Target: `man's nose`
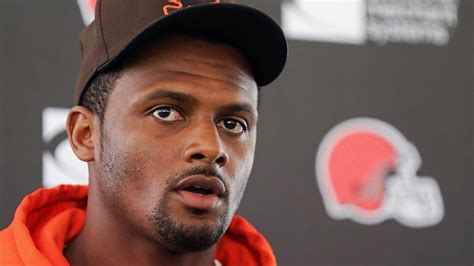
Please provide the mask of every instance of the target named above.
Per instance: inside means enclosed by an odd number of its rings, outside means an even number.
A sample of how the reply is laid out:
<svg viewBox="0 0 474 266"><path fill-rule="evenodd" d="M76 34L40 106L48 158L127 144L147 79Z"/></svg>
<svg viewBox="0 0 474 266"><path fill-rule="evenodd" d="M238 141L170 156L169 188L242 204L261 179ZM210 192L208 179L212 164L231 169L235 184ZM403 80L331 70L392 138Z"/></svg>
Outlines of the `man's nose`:
<svg viewBox="0 0 474 266"><path fill-rule="evenodd" d="M228 155L225 150L220 137L218 129L214 123L201 123L189 131L188 138L188 142L184 152L184 157L187 162L202 161L208 163L215 164L219 167L222 167L226 165L228 161Z"/></svg>

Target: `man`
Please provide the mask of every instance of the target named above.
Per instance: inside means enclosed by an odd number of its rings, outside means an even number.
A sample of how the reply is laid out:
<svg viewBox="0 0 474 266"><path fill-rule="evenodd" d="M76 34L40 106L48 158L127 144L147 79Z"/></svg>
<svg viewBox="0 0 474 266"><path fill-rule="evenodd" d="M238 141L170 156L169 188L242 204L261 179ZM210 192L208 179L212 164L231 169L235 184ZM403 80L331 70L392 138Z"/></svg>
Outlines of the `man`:
<svg viewBox="0 0 474 266"><path fill-rule="evenodd" d="M280 28L266 15L252 8L222 1L98 0L95 20L81 35L83 57L75 94L75 105L68 115L67 128L70 144L77 157L89 164L89 187L65 185L50 189L41 189L26 197L20 205L10 226L0 233L0 264L77 265L276 265L275 257L265 238L243 218L235 215L251 171L255 148L259 87L268 84L280 74L286 59L286 40Z"/></svg>

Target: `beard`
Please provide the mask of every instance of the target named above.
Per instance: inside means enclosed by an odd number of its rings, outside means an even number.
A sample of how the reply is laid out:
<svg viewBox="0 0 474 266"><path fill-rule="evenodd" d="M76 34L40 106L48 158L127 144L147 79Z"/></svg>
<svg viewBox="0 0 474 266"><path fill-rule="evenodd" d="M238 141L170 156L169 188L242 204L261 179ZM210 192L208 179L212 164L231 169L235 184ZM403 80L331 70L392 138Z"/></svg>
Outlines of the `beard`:
<svg viewBox="0 0 474 266"><path fill-rule="evenodd" d="M169 197L165 197L154 209L152 215L149 216L148 220L153 226L156 236L164 241L169 248L176 251L184 251L197 252L202 251L211 247L220 239L227 227L230 220L228 208L224 208L216 220L210 224L209 223L191 224L186 224L185 221L180 221L173 216L168 204ZM192 210L195 214L199 214L200 210Z"/></svg>
<svg viewBox="0 0 474 266"><path fill-rule="evenodd" d="M190 223L173 215L173 211L170 207L171 194L173 193L173 184L186 177L193 174L202 174L218 176L218 174L209 169L201 168L193 168L178 175L173 175L167 178L164 183L165 185L163 196L151 213L146 215L146 225L137 225L144 231L160 244L175 252L198 252L212 247L222 236L230 223L232 214L230 214L228 197L225 200L225 205L214 220L210 221ZM101 146L99 167L101 172L98 184L104 198L112 209L114 209L120 213L128 213L126 210L125 190L143 174L140 170L133 166L124 154L114 150L114 144L104 131L101 135ZM203 211L192 209L190 211L195 215L203 214ZM239 203L244 189L240 189L238 195ZM223 178L219 177L228 189L228 184ZM125 217L129 221L130 217Z"/></svg>

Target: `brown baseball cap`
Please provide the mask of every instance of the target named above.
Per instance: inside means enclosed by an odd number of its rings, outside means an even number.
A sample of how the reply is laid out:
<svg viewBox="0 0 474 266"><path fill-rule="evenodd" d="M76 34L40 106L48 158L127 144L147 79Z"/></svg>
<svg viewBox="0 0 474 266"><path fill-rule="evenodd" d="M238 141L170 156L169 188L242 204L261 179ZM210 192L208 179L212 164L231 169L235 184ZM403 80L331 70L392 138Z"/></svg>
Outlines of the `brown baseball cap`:
<svg viewBox="0 0 474 266"><path fill-rule="evenodd" d="M147 41L156 36L174 33L195 33L213 36L226 41L240 50L248 60L257 84L261 86L269 84L279 76L286 62L287 54L287 42L283 31L275 21L263 12L251 7L234 3L228 0L98 0L96 4L95 19L81 34L82 61L76 84L74 99L75 104L79 104L82 95L89 82L99 73L104 72L112 68L139 44Z"/></svg>

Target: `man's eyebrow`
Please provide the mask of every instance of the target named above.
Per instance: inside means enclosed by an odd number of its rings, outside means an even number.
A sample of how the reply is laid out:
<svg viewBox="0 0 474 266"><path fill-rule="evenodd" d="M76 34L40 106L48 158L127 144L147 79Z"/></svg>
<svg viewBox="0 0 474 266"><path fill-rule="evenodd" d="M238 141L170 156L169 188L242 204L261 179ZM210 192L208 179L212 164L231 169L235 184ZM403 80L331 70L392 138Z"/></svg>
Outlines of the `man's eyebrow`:
<svg viewBox="0 0 474 266"><path fill-rule="evenodd" d="M224 106L221 108L221 112L228 113L233 113L244 112L249 114L255 118L255 120L257 116L257 112L255 108L251 104L247 103L235 103L237 104L232 104Z"/></svg>
<svg viewBox="0 0 474 266"><path fill-rule="evenodd" d="M143 100L149 101L163 99L171 99L184 104L195 104L199 101L197 98L191 95L185 93L174 91L167 89L162 89L145 95L143 97L139 97ZM241 102L243 103L238 103L226 105L219 108L221 113L233 113L244 112L250 114L253 118L257 119L257 111L251 103Z"/></svg>
<svg viewBox="0 0 474 266"><path fill-rule="evenodd" d="M148 100L170 99L182 103L192 104L198 102L197 98L191 95L184 93L165 89L162 89L145 95L141 99Z"/></svg>

